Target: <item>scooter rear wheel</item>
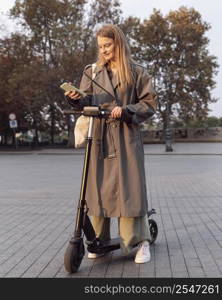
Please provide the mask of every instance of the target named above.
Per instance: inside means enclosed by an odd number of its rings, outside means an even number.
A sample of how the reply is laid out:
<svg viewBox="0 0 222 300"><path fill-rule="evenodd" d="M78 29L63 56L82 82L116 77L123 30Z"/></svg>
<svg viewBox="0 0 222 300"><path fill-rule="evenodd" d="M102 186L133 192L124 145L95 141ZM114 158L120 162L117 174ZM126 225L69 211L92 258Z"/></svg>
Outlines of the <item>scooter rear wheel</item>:
<svg viewBox="0 0 222 300"><path fill-rule="evenodd" d="M156 222L152 219L148 219L150 231L151 239L150 244L154 243L157 237L158 233L158 227Z"/></svg>
<svg viewBox="0 0 222 300"><path fill-rule="evenodd" d="M77 272L82 261L83 257L85 253L84 244L83 245L83 240L82 238L76 241L70 241L66 250L64 257L64 266L67 272L69 273L73 273Z"/></svg>

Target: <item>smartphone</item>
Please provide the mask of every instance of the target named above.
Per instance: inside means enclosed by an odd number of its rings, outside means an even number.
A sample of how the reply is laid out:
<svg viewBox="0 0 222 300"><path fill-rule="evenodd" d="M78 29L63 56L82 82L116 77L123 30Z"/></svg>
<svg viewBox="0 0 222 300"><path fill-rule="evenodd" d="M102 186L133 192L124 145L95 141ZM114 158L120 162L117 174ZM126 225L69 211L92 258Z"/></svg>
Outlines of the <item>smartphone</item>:
<svg viewBox="0 0 222 300"><path fill-rule="evenodd" d="M87 94L81 90L70 84L66 82L62 84L61 83L60 88L67 92L68 91L75 91L79 93L80 95L84 97L88 95Z"/></svg>

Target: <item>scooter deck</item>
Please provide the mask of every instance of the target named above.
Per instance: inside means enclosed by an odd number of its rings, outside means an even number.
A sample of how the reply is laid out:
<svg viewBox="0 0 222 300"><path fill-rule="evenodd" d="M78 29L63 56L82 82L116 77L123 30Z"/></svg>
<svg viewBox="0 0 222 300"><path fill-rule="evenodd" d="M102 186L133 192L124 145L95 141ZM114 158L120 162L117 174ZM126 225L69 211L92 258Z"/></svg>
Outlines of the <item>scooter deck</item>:
<svg viewBox="0 0 222 300"><path fill-rule="evenodd" d="M120 238L116 238L106 241L102 241L98 243L95 245L92 244L87 247L87 250L92 253L98 253L96 254L106 253L120 248Z"/></svg>

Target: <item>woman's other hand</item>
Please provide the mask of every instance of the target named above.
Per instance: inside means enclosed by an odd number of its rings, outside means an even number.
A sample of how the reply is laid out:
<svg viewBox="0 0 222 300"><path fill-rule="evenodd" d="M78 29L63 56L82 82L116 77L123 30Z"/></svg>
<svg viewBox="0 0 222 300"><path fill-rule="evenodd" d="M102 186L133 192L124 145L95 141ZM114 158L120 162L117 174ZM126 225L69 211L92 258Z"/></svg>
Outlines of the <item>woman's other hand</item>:
<svg viewBox="0 0 222 300"><path fill-rule="evenodd" d="M111 113L111 118L112 118L116 119L121 117L122 113L122 107L118 106L114 107Z"/></svg>

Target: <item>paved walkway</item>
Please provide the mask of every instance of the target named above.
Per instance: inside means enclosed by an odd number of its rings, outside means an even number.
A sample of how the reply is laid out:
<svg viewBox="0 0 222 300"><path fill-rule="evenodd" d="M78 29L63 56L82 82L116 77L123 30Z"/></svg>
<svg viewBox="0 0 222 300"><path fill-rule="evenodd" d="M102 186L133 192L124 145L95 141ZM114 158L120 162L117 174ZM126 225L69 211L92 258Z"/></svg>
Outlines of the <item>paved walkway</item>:
<svg viewBox="0 0 222 300"><path fill-rule="evenodd" d="M205 144L174 144L174 152L181 155L164 155L164 145L145 145L145 154L145 163L149 201L149 206L155 208L157 212L153 217L158 224L159 232L157 240L151 247L151 262L146 264L138 265L134 263L134 253L124 258L119 250L95 260L90 260L85 256L78 273L69 276L64 269L63 263L64 253L73 230L75 216L76 202L79 196L79 189L83 159L83 155L64 155L74 153L69 150L50 150L31 152L35 154L46 154L44 155L27 155L23 152L16 156L2 151L0 156L0 277L131 277L165 277L222 277L222 144L217 143ZM117 234L117 221L112 219L112 234L114 238Z"/></svg>

